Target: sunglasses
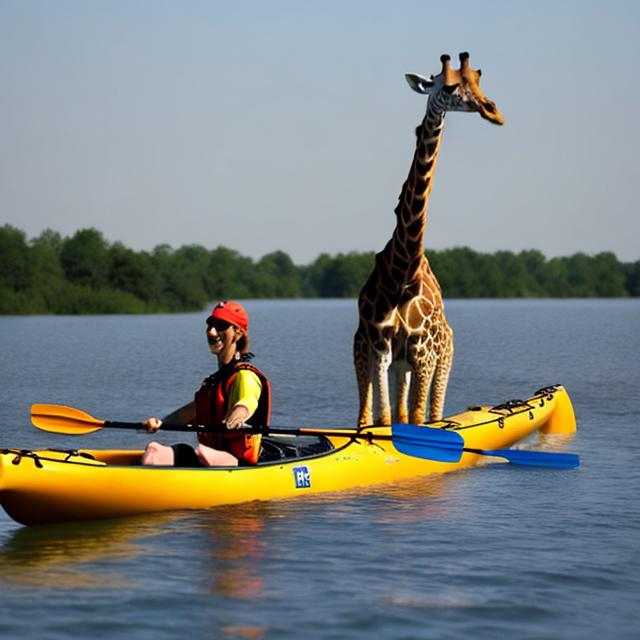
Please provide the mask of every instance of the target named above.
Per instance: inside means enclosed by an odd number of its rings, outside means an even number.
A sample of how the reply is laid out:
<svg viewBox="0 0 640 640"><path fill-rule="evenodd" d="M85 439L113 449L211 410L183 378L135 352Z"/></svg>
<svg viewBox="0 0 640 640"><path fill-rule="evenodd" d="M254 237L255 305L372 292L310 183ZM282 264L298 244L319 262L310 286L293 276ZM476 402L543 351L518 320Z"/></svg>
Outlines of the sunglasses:
<svg viewBox="0 0 640 640"><path fill-rule="evenodd" d="M207 321L207 328L209 329L213 327L217 332L223 332L229 329L233 325L226 321L216 318L208 318Z"/></svg>

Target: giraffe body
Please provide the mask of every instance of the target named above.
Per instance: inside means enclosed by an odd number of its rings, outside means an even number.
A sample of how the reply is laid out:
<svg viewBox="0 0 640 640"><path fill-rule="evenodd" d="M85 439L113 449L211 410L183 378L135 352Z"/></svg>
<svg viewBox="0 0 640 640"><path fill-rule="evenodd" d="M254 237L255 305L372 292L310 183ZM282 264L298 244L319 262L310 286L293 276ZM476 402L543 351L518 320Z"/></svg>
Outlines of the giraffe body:
<svg viewBox="0 0 640 640"><path fill-rule="evenodd" d="M405 77L415 91L429 95L425 117L416 131L416 148L408 177L403 186L395 212L397 221L392 237L385 247L376 257L374 269L361 291L358 302L359 325L354 338L354 361L360 397L359 425L389 424L393 421L420 424L425 420L427 401L430 400L429 415L431 420L441 419L453 356L453 333L446 319L440 286L424 254L423 239L426 222L426 212L447 111L475 111L492 122L502 125L503 119L494 104L483 95L479 87L480 72L470 68L467 54L460 54L461 68L457 70L450 69L448 56L442 56L443 70L438 76L428 79L410 73ZM391 410L389 383L390 372L394 378L397 397L394 417Z"/></svg>

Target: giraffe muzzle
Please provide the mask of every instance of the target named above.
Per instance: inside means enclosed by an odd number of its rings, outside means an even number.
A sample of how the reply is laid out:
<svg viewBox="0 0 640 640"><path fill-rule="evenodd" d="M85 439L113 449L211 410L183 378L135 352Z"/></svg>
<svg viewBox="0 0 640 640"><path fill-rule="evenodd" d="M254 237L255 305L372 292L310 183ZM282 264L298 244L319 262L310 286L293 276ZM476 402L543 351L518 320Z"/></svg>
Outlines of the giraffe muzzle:
<svg viewBox="0 0 640 640"><path fill-rule="evenodd" d="M498 125L502 125L504 122L504 117L502 116L493 102L489 100L485 100L481 105L479 112L482 118L487 120L492 123Z"/></svg>

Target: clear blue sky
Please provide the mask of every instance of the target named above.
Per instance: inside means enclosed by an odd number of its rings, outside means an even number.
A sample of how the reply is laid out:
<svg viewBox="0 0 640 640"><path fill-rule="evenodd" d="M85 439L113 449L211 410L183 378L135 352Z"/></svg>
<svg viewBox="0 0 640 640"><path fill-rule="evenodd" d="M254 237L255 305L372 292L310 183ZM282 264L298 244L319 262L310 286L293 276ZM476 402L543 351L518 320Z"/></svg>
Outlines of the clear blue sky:
<svg viewBox="0 0 640 640"><path fill-rule="evenodd" d="M549 256L614 251L621 260L640 259L637 193L640 182L639 86L640 4L634 1L403 1L172 1L0 0L0 222L18 226L31 238L50 227L68 236L80 228L97 227L110 242L119 241L135 249L150 249L159 244L225 246L255 258L280 248L302 265L323 253L380 250L389 238L395 221L393 210L413 152L414 129L422 117L426 103L405 84L404 72L438 73L440 54L470 51L472 66L483 69L482 86L507 119L503 128L494 127L474 114L449 113L430 206L425 246L438 249L466 245L480 251L539 249Z"/></svg>

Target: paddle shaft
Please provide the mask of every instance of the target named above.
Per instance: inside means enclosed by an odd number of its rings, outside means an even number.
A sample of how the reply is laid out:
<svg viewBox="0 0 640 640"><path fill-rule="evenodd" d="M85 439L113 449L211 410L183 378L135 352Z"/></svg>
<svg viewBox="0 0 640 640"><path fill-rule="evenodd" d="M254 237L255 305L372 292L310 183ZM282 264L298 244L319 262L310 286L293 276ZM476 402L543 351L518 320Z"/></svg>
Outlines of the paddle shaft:
<svg viewBox="0 0 640 640"><path fill-rule="evenodd" d="M271 428L266 426L239 430L245 432L265 435L274 434L281 434L293 436L318 435L365 439L369 442L376 440L391 440L400 452L416 457L437 460L444 462L458 462L463 452L490 457L500 457L515 465L560 468L573 468L579 466L579 458L576 454L509 449L486 450L478 448L464 447L462 438L456 433L416 426L420 431L420 439L407 444L400 443L400 435L397 431L391 435L383 434L376 434L366 431L355 431L323 430L300 428ZM162 429L178 431L188 431L197 433L220 432L220 429L209 429L200 425L180 425L163 423ZM403 425L413 429L416 425ZM130 423L115 423L123 426Z"/></svg>
<svg viewBox="0 0 640 640"><path fill-rule="evenodd" d="M316 436L323 435L350 438L354 438L391 440L393 436L386 434L378 434L358 430L318 429L279 427L271 427L267 426L243 428L235 430L228 430L218 427L209 428L202 425L192 424L179 424L163 422L159 430L195 433L231 433L235 432L242 433L262 435L274 434L296 436ZM145 430L144 423L135 423L112 421L104 421L103 426L107 428L115 428Z"/></svg>
<svg viewBox="0 0 640 640"><path fill-rule="evenodd" d="M319 429L259 426L230 431L236 434L283 434L290 437L301 436L327 436L337 438L344 438L351 441L359 439L369 442L376 440L391 441L396 449L410 456L446 462L457 462L461 456L463 440L459 435L442 429L412 427L417 431L411 433L408 439L397 433L395 424L391 433L375 434L373 426L356 429ZM108 428L144 430L152 434L147 425L141 422L125 422L100 420L81 410L63 405L41 404L33 404L31 411L32 424L37 427L46 431L71 435L84 435ZM224 433L222 424L211 427L190 423L167 420L159 425L167 431L177 431L195 434L211 432Z"/></svg>

